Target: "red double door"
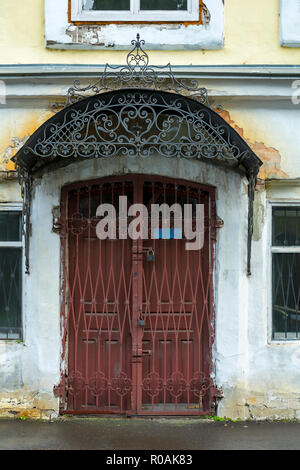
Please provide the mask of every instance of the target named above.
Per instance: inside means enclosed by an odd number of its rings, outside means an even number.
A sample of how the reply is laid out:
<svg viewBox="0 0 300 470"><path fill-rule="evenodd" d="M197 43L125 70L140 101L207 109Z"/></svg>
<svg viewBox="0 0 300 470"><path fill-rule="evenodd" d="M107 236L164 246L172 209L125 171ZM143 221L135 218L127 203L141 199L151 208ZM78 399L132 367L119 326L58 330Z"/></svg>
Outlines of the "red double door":
<svg viewBox="0 0 300 470"><path fill-rule="evenodd" d="M64 383L65 411L72 413L118 413L176 415L201 414L211 412L213 403L212 369L211 365L212 317L214 214L214 192L212 188L183 181L137 175L133 177L113 178L69 186L63 189L62 209L64 222L62 234L64 291L63 328L65 359ZM120 239L117 226L116 239L99 240L95 231L100 218L96 216L97 207L104 203L113 204L118 215L119 196L127 196L128 206L134 203L142 203L150 211L151 204L180 204L183 209L185 204L204 204L204 247L199 251L187 251L184 233L159 230L151 239L151 225L149 220L149 239Z"/></svg>

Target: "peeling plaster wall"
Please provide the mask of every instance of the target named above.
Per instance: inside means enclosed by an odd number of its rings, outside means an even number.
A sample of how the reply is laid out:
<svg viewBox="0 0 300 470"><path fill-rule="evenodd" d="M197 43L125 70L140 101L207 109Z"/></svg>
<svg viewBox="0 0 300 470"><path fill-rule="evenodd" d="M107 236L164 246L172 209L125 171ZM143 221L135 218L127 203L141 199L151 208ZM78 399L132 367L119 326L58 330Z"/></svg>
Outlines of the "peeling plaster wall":
<svg viewBox="0 0 300 470"><path fill-rule="evenodd" d="M264 163L259 175L261 179L282 178L295 178L300 177L300 161L299 157L300 139L299 127L300 125L300 105L294 105L290 102L284 102L264 101L259 104L256 100L252 102L228 103L226 99L222 105L227 108L221 115L246 141L252 149L261 159Z"/></svg>
<svg viewBox="0 0 300 470"><path fill-rule="evenodd" d="M264 163L259 176L262 180L274 178L279 179L295 178L300 177L300 161L299 157L300 139L300 104L292 104L292 80L279 80L276 85L269 80L232 80L200 79L199 84L207 87L211 101L213 106L222 105L223 109L221 116L242 136L257 155L261 158ZM72 84L72 79L59 78L45 83L38 80L23 84L8 83L7 90L7 106L0 106L0 171L11 170L15 169L10 159L26 141L29 136L44 122L55 114L51 108L55 103L59 106L63 105L67 88ZM83 80L83 85L89 81ZM36 103L34 108L32 102Z"/></svg>
<svg viewBox="0 0 300 470"><path fill-rule="evenodd" d="M40 109L29 107L21 106L19 107L0 107L0 171L9 171L14 170L14 165L11 159L24 144L26 141L34 132L39 127L48 119L54 115L49 109Z"/></svg>

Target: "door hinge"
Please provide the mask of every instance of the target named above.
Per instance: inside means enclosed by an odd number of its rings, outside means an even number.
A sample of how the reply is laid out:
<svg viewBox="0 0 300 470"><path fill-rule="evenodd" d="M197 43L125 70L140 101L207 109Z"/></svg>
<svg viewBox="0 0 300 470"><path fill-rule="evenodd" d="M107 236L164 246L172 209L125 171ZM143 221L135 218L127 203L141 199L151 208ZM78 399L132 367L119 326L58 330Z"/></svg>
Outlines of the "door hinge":
<svg viewBox="0 0 300 470"><path fill-rule="evenodd" d="M62 388L61 384L57 384L59 385L54 385L53 390L54 396L57 398L61 398L62 396Z"/></svg>
<svg viewBox="0 0 300 470"><path fill-rule="evenodd" d="M59 234L61 231L62 226L62 222L60 216L60 207L58 206L52 208L52 231Z"/></svg>
<svg viewBox="0 0 300 470"><path fill-rule="evenodd" d="M215 387L213 387L212 392L213 397L218 398L220 399L224 397L222 388L220 387L221 388Z"/></svg>
<svg viewBox="0 0 300 470"><path fill-rule="evenodd" d="M215 224L215 228L222 228L224 226L224 222L223 219L221 219L218 215L216 218Z"/></svg>

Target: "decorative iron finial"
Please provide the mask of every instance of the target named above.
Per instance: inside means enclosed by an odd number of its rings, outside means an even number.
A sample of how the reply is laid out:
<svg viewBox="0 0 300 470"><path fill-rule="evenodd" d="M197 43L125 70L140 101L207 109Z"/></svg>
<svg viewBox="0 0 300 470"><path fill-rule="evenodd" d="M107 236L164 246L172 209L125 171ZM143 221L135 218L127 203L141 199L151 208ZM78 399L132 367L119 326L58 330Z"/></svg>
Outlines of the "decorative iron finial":
<svg viewBox="0 0 300 470"><path fill-rule="evenodd" d="M127 88L150 89L160 91L174 92L183 95L188 96L208 106L209 102L206 88L200 87L196 80L181 80L175 77L170 63L164 66L149 65L149 57L143 48L145 41L140 38L140 34L137 32L136 39L131 41L133 48L127 55L126 65L114 65L106 64L103 72L95 82L86 86L82 86L80 80L75 80L72 87L68 91L66 105L67 106L90 96L110 91L115 91Z"/></svg>
<svg viewBox="0 0 300 470"><path fill-rule="evenodd" d="M140 36L137 32L136 40L132 40L131 43L134 47L127 56L127 63L128 67L135 69L137 67L141 68L145 68L147 67L149 62L149 58L147 54L147 53L143 50L142 45L146 44L144 40L140 40Z"/></svg>

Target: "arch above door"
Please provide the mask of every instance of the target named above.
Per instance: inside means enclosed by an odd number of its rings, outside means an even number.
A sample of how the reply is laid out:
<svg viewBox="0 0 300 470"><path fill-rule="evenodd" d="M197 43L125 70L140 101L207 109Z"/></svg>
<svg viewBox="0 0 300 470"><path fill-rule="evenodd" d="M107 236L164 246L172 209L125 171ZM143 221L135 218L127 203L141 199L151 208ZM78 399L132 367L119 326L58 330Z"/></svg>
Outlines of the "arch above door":
<svg viewBox="0 0 300 470"><path fill-rule="evenodd" d="M129 156L149 157L157 154L169 158L182 158L202 160L240 170L249 178L256 175L262 163L248 145L232 127L217 113L205 105L190 98L169 92L141 89L124 89L116 91L112 91L84 99L67 107L45 122L29 139L14 158L19 168L26 172L33 174L42 167L57 164L67 164L87 158L101 158Z"/></svg>
<svg viewBox="0 0 300 470"><path fill-rule="evenodd" d="M177 158L201 160L214 165L221 165L246 176L249 182L248 235L248 248L247 273L250 274L251 242L253 227L253 201L257 175L262 162L242 138L221 116L208 106L207 93L205 89L195 86L191 88L175 78L169 64L165 67L148 66L148 57L141 47L143 43L137 35L137 40L132 42L134 49L127 55L127 66L116 67L107 65L103 77L95 84L81 89L77 81L69 91L67 106L38 128L14 157L23 189L24 201L26 244L26 267L29 272L29 234L31 190L32 179L54 168L90 158L102 158L104 166L106 158L130 156L144 158L154 157L159 155L170 159L170 163ZM80 92L84 93L88 90L95 94L83 100ZM163 80L168 80L164 91L160 90ZM177 92L190 92L191 98ZM112 89L115 85L119 89Z"/></svg>

